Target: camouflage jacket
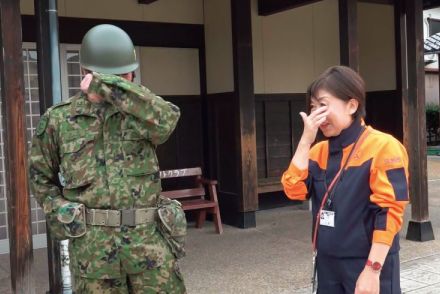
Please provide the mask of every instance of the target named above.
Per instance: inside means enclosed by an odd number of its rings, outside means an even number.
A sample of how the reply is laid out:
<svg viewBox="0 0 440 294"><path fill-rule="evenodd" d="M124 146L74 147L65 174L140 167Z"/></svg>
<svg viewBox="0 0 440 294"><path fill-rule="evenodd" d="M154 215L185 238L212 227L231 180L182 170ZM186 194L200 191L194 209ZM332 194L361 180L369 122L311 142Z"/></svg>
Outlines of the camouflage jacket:
<svg viewBox="0 0 440 294"><path fill-rule="evenodd" d="M73 237L70 242L71 266L75 273L90 278L112 278L119 277L122 265L127 273L134 273L159 266L164 258L164 241L156 234L156 224L146 224L135 227L119 227L87 226L87 231L83 237L84 221L76 218L78 205L83 204L86 208L119 209L156 207L161 188L158 163L155 152L156 145L166 141L176 126L180 113L178 107L153 94L146 88L113 75L95 74L89 88L89 93L96 93L103 97L105 102L98 104L92 104L84 93L80 93L64 102L50 108L41 118L32 141L29 158L29 172L31 189L37 201L44 209L52 236L59 239Z"/></svg>

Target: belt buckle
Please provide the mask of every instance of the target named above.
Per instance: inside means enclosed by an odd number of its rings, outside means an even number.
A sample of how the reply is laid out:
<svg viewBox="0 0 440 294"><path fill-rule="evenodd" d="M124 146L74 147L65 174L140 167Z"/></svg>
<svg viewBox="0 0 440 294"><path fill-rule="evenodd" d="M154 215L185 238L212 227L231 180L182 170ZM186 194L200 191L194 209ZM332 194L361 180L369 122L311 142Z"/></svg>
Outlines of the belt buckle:
<svg viewBox="0 0 440 294"><path fill-rule="evenodd" d="M122 210L121 211L121 225L130 226L134 227L135 225L136 227L136 210L134 209L124 209Z"/></svg>
<svg viewBox="0 0 440 294"><path fill-rule="evenodd" d="M87 224L95 225L95 215L96 213L95 209L88 209L85 211L86 215L86 220Z"/></svg>

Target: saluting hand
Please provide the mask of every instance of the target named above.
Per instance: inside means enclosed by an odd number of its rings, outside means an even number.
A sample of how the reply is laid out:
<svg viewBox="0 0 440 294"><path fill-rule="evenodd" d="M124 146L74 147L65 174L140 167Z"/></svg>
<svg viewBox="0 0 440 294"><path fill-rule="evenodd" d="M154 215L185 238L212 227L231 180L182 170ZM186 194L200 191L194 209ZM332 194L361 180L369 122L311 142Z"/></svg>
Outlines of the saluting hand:
<svg viewBox="0 0 440 294"><path fill-rule="evenodd" d="M91 82L93 78L93 76L91 73L87 73L89 74L86 74L80 84L81 91L87 94L88 98L89 101L93 103L99 103L103 101L103 98L100 96L96 94L92 93L88 93L88 90Z"/></svg>
<svg viewBox="0 0 440 294"><path fill-rule="evenodd" d="M329 113L329 109L327 105L325 105L311 111L310 115L307 116L307 114L303 112L300 112L300 116L302 117L304 124L304 128L301 140L305 143L311 144L315 141L317 133L319 127L326 119Z"/></svg>

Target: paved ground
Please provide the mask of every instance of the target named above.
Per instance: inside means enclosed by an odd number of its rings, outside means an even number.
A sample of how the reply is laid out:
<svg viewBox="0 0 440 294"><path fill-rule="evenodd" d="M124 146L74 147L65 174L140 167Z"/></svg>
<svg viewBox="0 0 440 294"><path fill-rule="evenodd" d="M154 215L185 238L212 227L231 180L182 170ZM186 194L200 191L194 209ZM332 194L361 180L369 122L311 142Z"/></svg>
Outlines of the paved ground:
<svg viewBox="0 0 440 294"><path fill-rule="evenodd" d="M224 234L220 236L214 233L214 227L208 222L204 228L199 230L190 227L187 246L188 253L181 263L189 294L200 294L223 293L227 294L290 293L309 293L308 286L310 280L311 266L310 236L311 224L310 212L293 207L286 207L257 212L257 228L244 230L225 226ZM401 238L401 273L403 293L418 294L440 294L440 156L428 159L429 194L430 200L430 214L435 235L439 240L422 243L404 240L411 207L406 210L407 215ZM47 258L45 249L34 250L34 276L37 294L44 293L48 288ZM9 255L0 255L0 294L10 294Z"/></svg>

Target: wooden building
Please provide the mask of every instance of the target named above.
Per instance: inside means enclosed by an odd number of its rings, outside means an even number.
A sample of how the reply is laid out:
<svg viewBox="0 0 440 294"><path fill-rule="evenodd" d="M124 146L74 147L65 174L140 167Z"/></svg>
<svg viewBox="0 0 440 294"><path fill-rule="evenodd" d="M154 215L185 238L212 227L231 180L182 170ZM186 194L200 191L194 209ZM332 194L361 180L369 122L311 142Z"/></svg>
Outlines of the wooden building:
<svg viewBox="0 0 440 294"><path fill-rule="evenodd" d="M15 185L24 175L16 172L23 169L24 139L11 140L13 134L29 139L35 128L41 110L52 103L40 95L37 56L44 56L49 40L42 37L41 30L49 26L45 23L44 8L58 16L60 64L62 100L78 90L80 79L78 53L79 45L85 32L96 24L111 23L120 26L131 36L142 62L136 78L154 92L175 103L181 108L182 118L176 131L167 143L158 148L161 169L170 169L202 166L205 173L219 181L218 190L223 222L243 228L256 227L255 214L259 206L259 197L272 197L267 192L281 192L280 175L287 167L302 131L302 123L298 113L306 108L305 92L308 85L318 74L331 65L345 64L359 71L367 83L367 122L377 128L391 133L406 143L411 159L411 184L412 218L408 238L422 240L433 239L429 220L426 167L426 154L422 12L424 8L440 7L440 1L386 0L96 0L58 0L56 6L49 9L48 0L22 0L19 4L14 0L0 0L2 47L2 103L4 130L1 140L3 168L0 173L0 253L10 243L12 253L25 238L27 246L10 258L22 258L32 246L31 233L36 246L45 246L45 229L44 216L33 199L28 205L26 184ZM42 18L35 17L35 4L43 9ZM19 211L24 223L20 228L15 228ZM16 67L23 62L23 72ZM23 283L13 282L14 286L21 287ZM37 40L42 48L37 53ZM6 185L11 187L6 198ZM24 228L32 223L32 230ZM9 232L7 216L9 206ZM11 30L13 24L19 27Z"/></svg>

